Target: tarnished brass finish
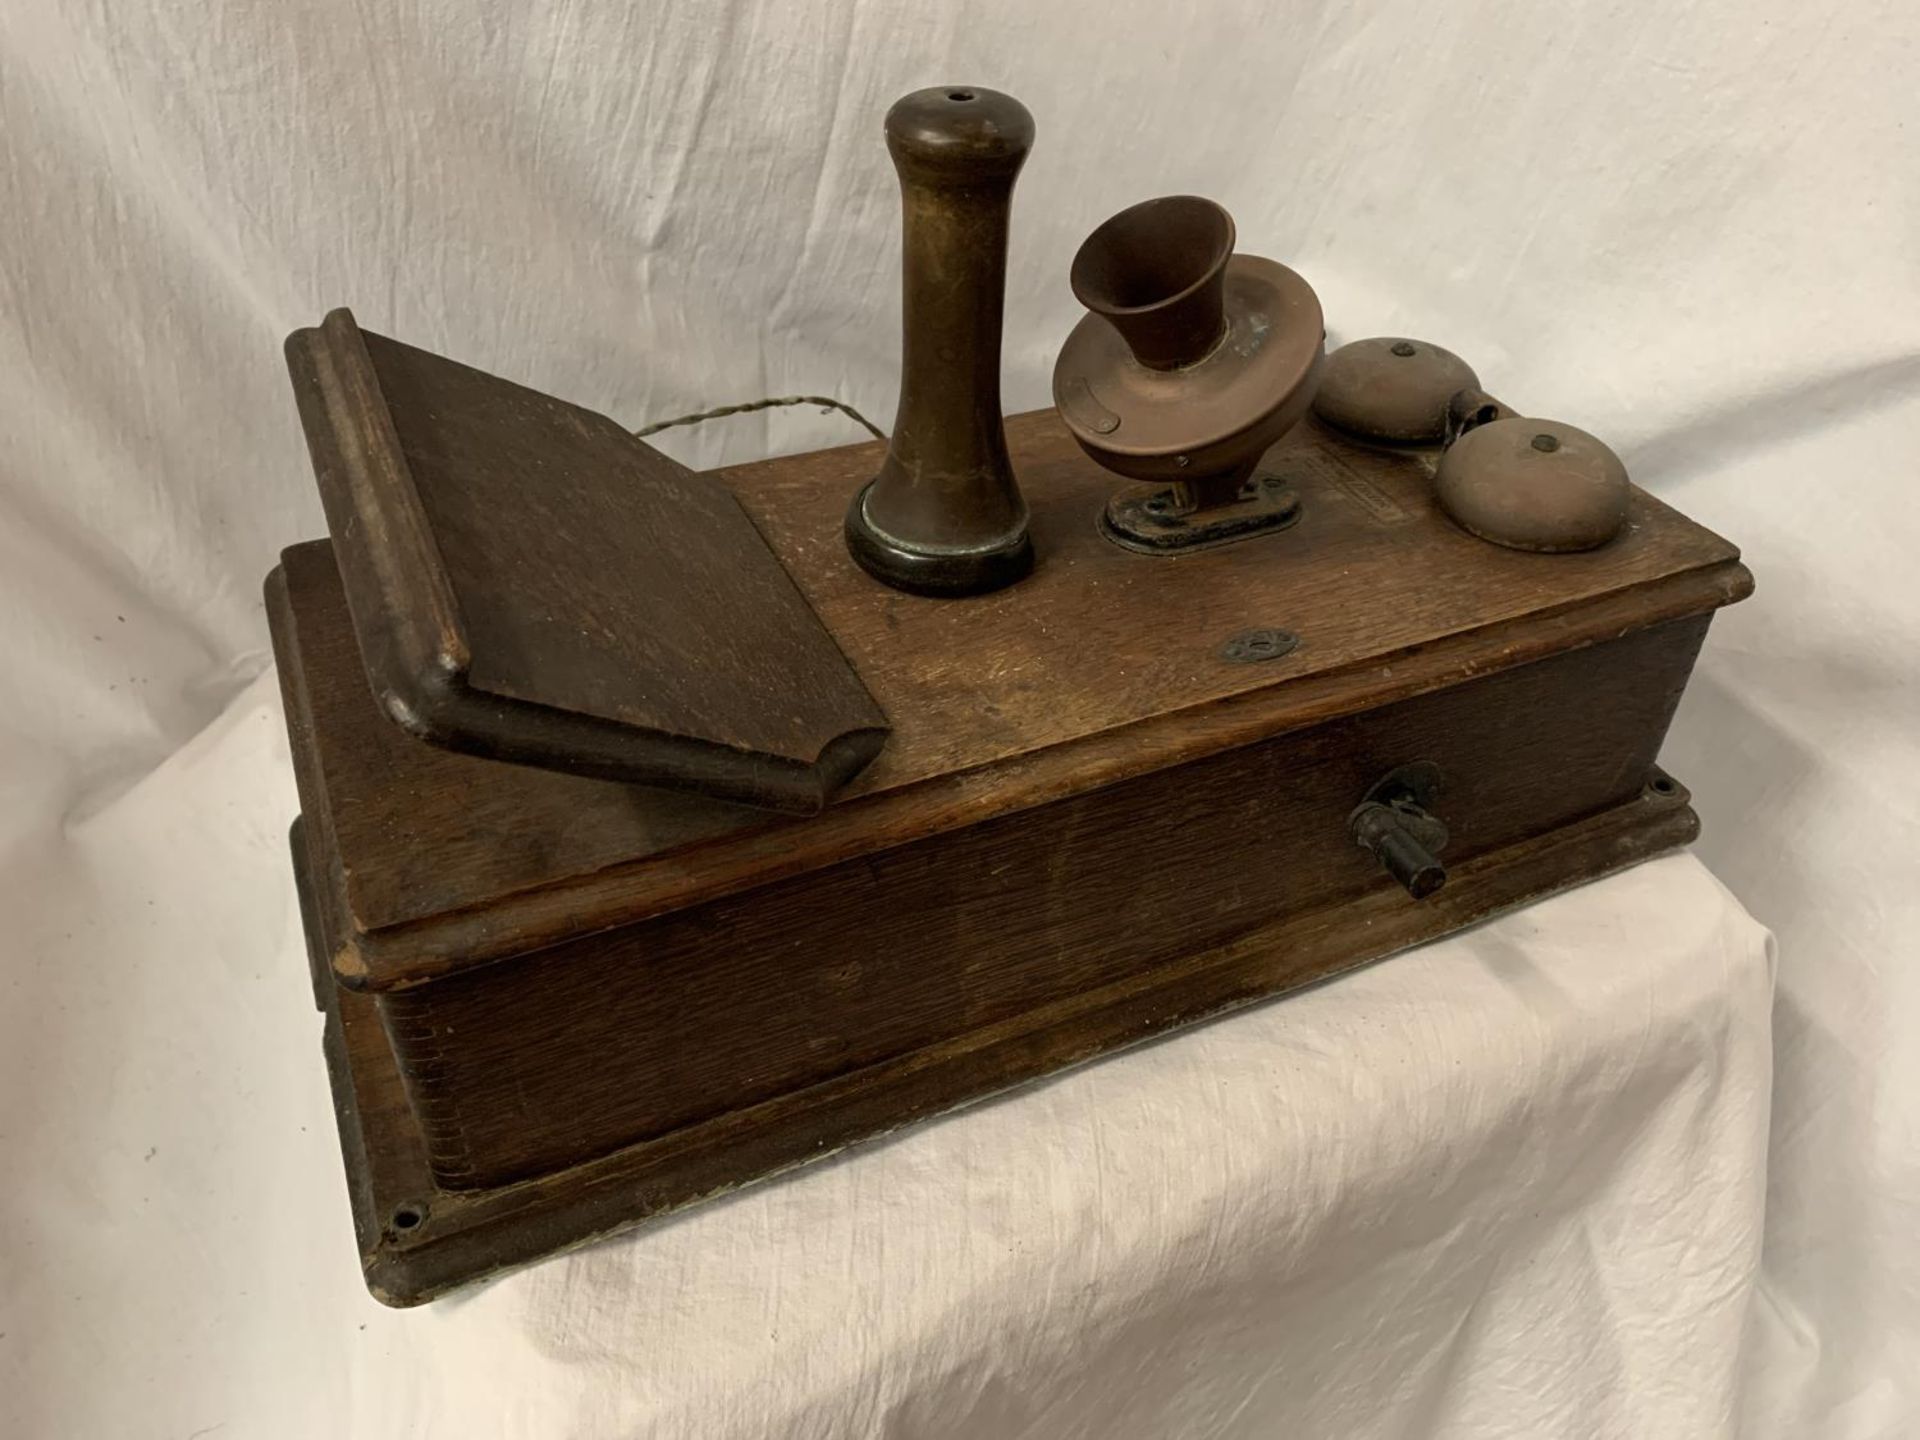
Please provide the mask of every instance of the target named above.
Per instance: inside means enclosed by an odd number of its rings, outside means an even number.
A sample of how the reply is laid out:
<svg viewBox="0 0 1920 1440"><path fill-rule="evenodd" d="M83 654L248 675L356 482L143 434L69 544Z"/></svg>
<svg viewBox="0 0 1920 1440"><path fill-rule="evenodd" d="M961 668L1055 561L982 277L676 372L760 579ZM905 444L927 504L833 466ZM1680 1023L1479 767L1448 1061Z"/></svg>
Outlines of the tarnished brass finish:
<svg viewBox="0 0 1920 1440"><path fill-rule="evenodd" d="M1258 473L1240 482L1236 491L1211 499L1206 488L1180 483L1152 491L1116 495L1110 499L1101 516L1102 533L1123 548L1146 554L1179 553L1224 544L1293 525L1302 515L1298 493L1278 474ZM1205 484L1218 487L1222 477L1209 477Z"/></svg>
<svg viewBox="0 0 1920 1440"><path fill-rule="evenodd" d="M1456 392L1446 404L1445 443L1450 446L1468 431L1501 419L1514 417L1517 412L1484 391L1476 388L1467 388Z"/></svg>
<svg viewBox="0 0 1920 1440"><path fill-rule="evenodd" d="M1445 447L1436 465L1436 495L1444 512L1478 538L1510 548L1547 553L1590 550L1611 540L1625 520L1629 488L1624 466L1607 446L1582 430L1553 421L1526 419L1482 389L1474 371L1458 355L1427 342L1395 337L1374 337L1343 345L1330 356L1312 408L1319 419L1347 434L1385 446Z"/></svg>
<svg viewBox="0 0 1920 1440"><path fill-rule="evenodd" d="M1583 430L1555 421L1509 417L1471 428L1442 454L1434 481L1440 506L1455 522L1478 537L1510 548L1540 552L1567 552L1593 549L1613 539L1625 521L1629 498L1629 480L1622 462L1609 447Z"/></svg>
<svg viewBox="0 0 1920 1440"><path fill-rule="evenodd" d="M1130 548L1164 554L1238 539L1288 525L1299 517L1298 498L1281 477L1257 475L1261 456L1307 413L1324 362L1322 313L1316 296L1303 277L1271 260L1233 253L1235 226L1225 209L1200 197L1174 196L1147 201L1112 216L1083 243L1070 272L1074 293L1091 312L1071 333L1055 367L1054 401L1078 444L1099 464L1128 478L1164 486L1157 494L1115 496L1102 518L1109 537Z"/></svg>
<svg viewBox="0 0 1920 1440"><path fill-rule="evenodd" d="M1026 576L1034 563L1026 508L1009 461L1002 420L999 379L1011 193L1035 136L1033 116L1009 95L973 87L938 87L907 94L891 108L884 123L887 143L899 176L903 202L903 357L899 406L886 458L877 477L854 498L844 525L849 550L864 570L891 586L919 593L957 596L996 589Z"/></svg>
<svg viewBox="0 0 1920 1440"><path fill-rule="evenodd" d="M1396 337L1376 337L1345 344L1330 355L1312 407L1318 418L1356 437L1390 445L1439 445L1447 438L1448 402L1458 391L1479 389L1479 380L1470 366L1451 351L1425 342Z"/></svg>

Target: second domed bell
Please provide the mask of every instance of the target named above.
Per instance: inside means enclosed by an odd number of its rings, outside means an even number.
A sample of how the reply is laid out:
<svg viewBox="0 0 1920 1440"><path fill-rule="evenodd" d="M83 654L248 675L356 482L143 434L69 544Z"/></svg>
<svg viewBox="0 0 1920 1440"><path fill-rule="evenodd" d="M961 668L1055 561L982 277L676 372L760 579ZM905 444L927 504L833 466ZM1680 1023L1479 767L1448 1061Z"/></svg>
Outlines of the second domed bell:
<svg viewBox="0 0 1920 1440"><path fill-rule="evenodd" d="M1435 498L1443 513L1475 537L1512 549L1546 554L1594 549L1614 539L1626 521L1632 492L1624 465L1610 448L1588 433L1563 422L1524 418L1484 392L1473 369L1451 351L1427 342L1398 337L1374 337L1345 344L1328 357L1325 375L1312 407L1318 420L1356 439L1387 448L1440 449L1434 473Z"/></svg>

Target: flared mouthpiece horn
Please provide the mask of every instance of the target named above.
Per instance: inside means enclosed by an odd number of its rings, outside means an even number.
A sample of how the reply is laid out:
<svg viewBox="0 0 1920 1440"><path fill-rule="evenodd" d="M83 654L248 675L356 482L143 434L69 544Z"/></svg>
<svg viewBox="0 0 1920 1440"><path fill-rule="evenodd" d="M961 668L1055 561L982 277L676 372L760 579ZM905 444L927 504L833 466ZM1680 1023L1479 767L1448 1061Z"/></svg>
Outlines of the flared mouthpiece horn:
<svg viewBox="0 0 1920 1440"><path fill-rule="evenodd" d="M1092 233L1078 250L1071 267L1071 289L1083 305L1115 326L1139 363L1154 370L1178 370L1204 359L1223 339L1227 326L1224 305L1225 272L1237 235L1232 217L1217 203L1194 195L1154 198L1117 213Z"/></svg>

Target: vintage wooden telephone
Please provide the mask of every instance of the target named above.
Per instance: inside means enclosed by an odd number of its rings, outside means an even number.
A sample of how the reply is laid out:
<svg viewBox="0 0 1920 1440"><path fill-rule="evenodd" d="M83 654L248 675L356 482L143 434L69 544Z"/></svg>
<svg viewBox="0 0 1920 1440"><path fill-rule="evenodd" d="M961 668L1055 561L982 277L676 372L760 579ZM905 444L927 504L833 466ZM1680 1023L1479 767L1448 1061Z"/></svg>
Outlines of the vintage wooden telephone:
<svg viewBox="0 0 1920 1440"><path fill-rule="evenodd" d="M998 374L1010 194L1034 128L1018 101L980 88L910 94L886 118L905 203L905 359L891 439L694 475L600 415L360 329L344 310L289 338L287 354L332 538L289 548L266 587L302 804L292 840L362 1262L377 1297L406 1305L1152 1034L1314 980L1687 841L1698 828L1686 794L1654 761L1712 615L1752 588L1735 548L1630 485L1616 457L1581 430L1513 415L1456 356L1416 340L1364 340L1325 356L1320 305L1300 275L1235 249L1227 213L1194 196L1147 201L1100 225L1074 260L1070 283L1089 311L1059 353L1053 410L1001 419Z"/></svg>

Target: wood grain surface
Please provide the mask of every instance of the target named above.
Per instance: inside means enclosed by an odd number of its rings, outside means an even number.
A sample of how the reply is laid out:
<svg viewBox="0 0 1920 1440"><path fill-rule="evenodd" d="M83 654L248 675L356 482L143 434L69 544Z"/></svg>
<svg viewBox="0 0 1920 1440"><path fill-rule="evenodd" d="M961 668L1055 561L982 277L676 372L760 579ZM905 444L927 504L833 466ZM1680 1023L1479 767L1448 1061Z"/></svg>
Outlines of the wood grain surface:
<svg viewBox="0 0 1920 1440"><path fill-rule="evenodd" d="M1685 841L1697 826L1684 794L1653 767L1714 610L1752 585L1730 546L1637 491L1628 532L1605 549L1573 558L1523 555L1474 542L1436 514L1419 460L1355 447L1308 426L1279 461L1309 506L1295 532L1173 561L1127 555L1099 538L1092 523L1111 486L1045 413L1008 423L1042 551L1041 570L1015 590L964 601L919 600L874 585L845 560L839 510L879 452L856 446L704 478L733 488L897 729L893 744L838 802L803 822L692 796L491 762L418 744L386 721L369 689L333 550L324 542L291 548L267 591L302 807L296 861L362 1262L376 1296L406 1304L1168 1028L1319 978ZM1439 767L1448 885L1416 903L1350 838L1348 818L1374 781L1415 760ZM1270 661L1234 663L1225 641L1256 626L1294 631L1299 647Z"/></svg>
<svg viewBox="0 0 1920 1440"><path fill-rule="evenodd" d="M807 813L879 751L886 719L732 494L646 446L608 418L427 352L358 329L347 311L335 311L320 328L291 336L287 354L364 666L382 712L415 737L471 753L626 781L640 779Z"/></svg>
<svg viewBox="0 0 1920 1440"><path fill-rule="evenodd" d="M414 1305L454 1288L665 1215L692 1203L832 1155L839 1149L1059 1069L1306 984L1454 930L1572 883L1621 868L1690 840L1698 829L1684 789L1669 783L1624 804L1457 865L1445 890L1418 906L1385 889L1303 914L906 1054L708 1119L523 1183L485 1190L441 1190L386 1037L377 997L340 987L323 970L319 1000L360 1263L373 1296L389 1305ZM319 955L334 948L313 896L325 864L296 825L294 848L311 950Z"/></svg>
<svg viewBox="0 0 1920 1440"><path fill-rule="evenodd" d="M289 551L275 644L313 723L300 766L304 809L339 856L323 902L339 914L337 964L346 983L379 988L418 980L719 897L1580 647L1740 599L1752 585L1732 546L1637 490L1627 531L1610 546L1579 556L1533 556L1491 547L1457 530L1434 509L1426 466L1408 455L1365 449L1308 422L1273 457L1303 495L1306 517L1289 532L1174 560L1128 554L1098 536L1094 518L1118 481L1085 459L1050 410L1010 419L1008 429L1042 559L1034 576L1008 591L964 600L919 599L881 587L849 562L838 532L846 498L879 463L874 444L743 466L708 479L733 488L895 727L886 749L825 813L797 823L730 805L433 752L384 724L360 677L339 584L324 546ZM1264 664L1232 664L1220 652L1230 636L1253 627L1282 627L1301 636L1292 654Z"/></svg>
<svg viewBox="0 0 1920 1440"><path fill-rule="evenodd" d="M1372 784L1398 765L1431 760L1445 777L1437 812L1453 832L1443 860L1462 861L1628 801L1642 791L1708 624L1699 616L886 850L658 918L389 994L389 1033L412 1090L440 1183L452 1187L500 1185L676 1129L1122 979L1148 966L1340 899L1385 889L1414 905L1348 835L1348 817Z"/></svg>

